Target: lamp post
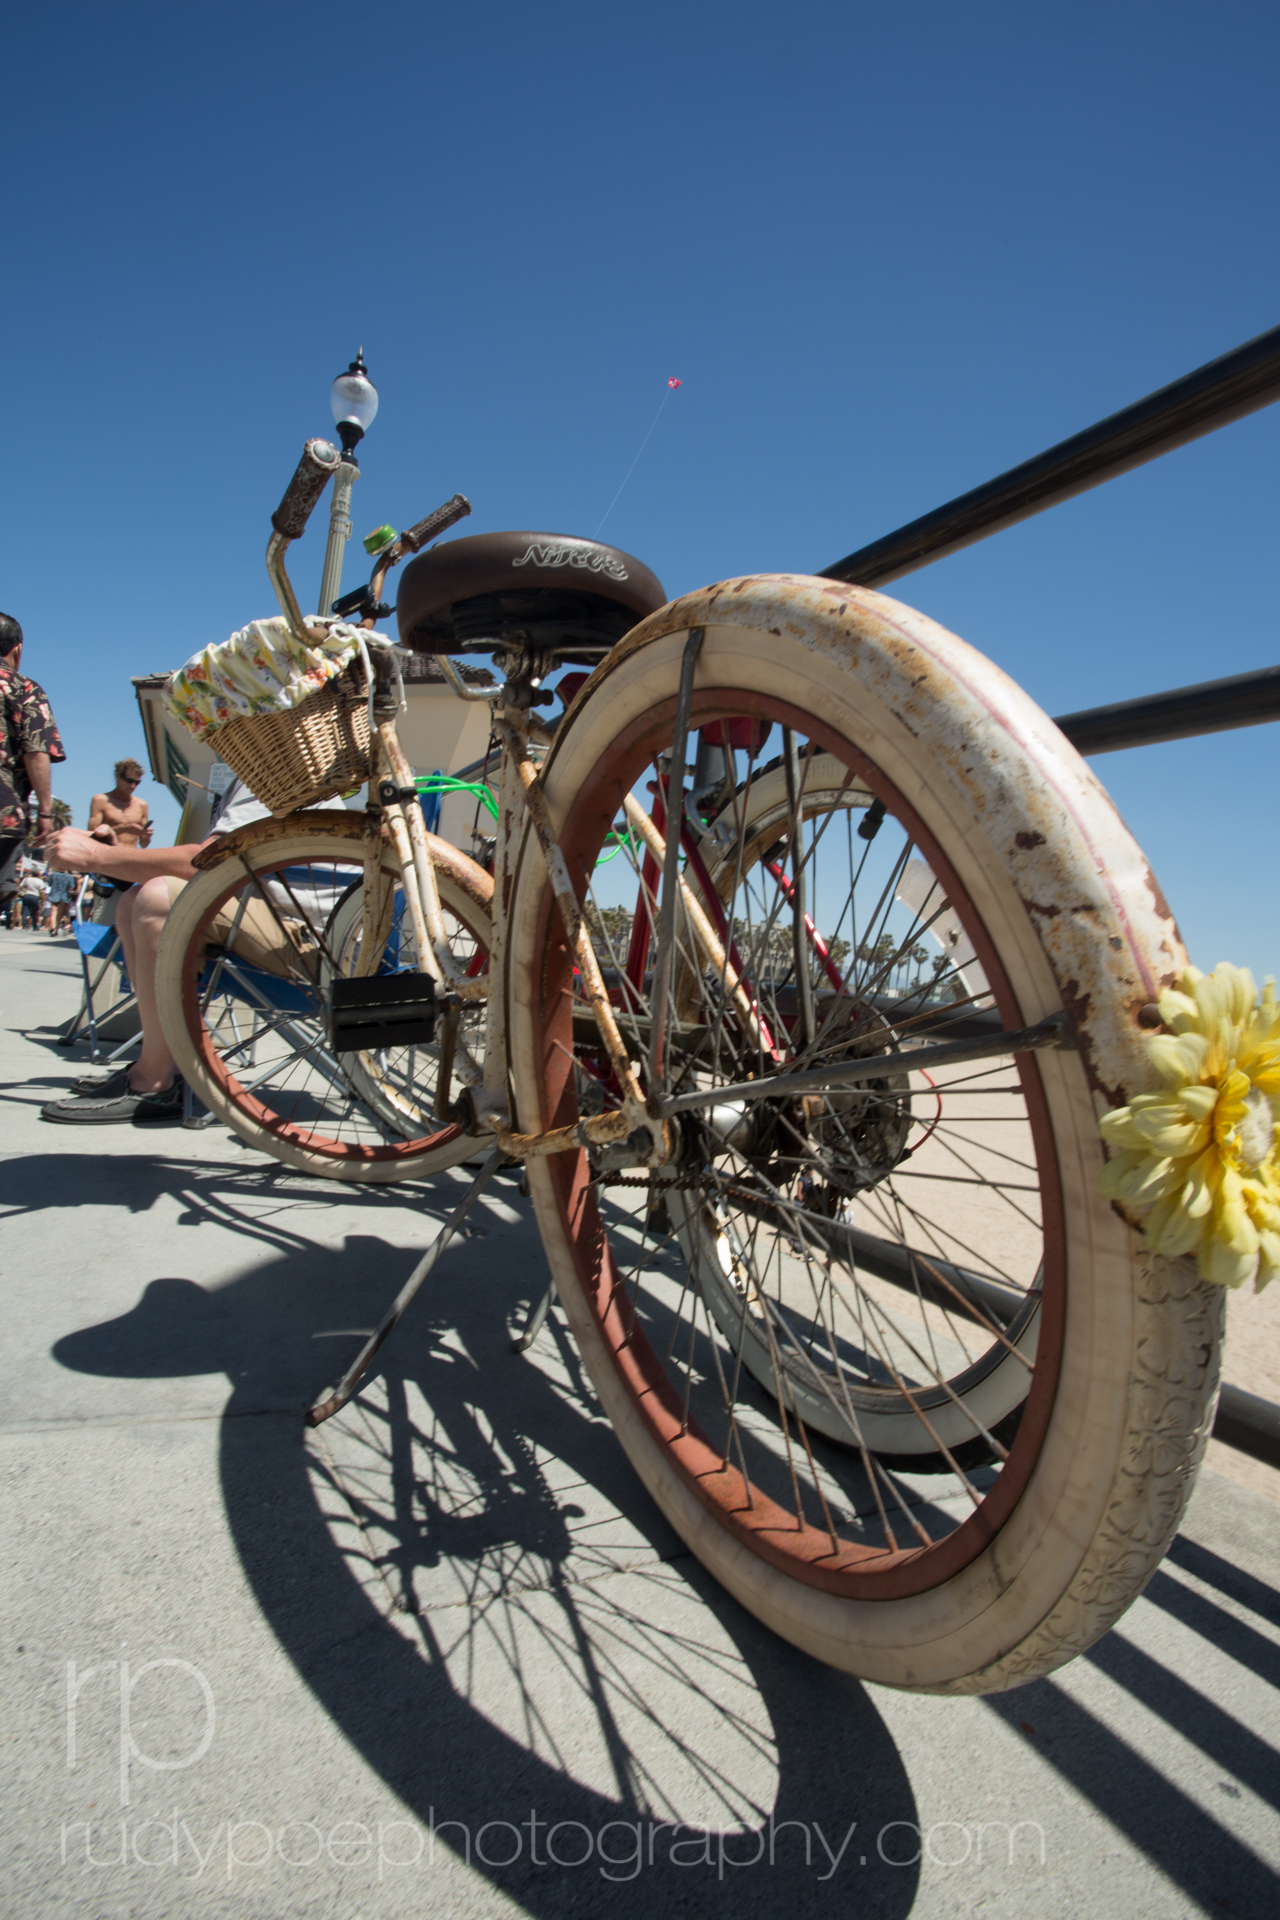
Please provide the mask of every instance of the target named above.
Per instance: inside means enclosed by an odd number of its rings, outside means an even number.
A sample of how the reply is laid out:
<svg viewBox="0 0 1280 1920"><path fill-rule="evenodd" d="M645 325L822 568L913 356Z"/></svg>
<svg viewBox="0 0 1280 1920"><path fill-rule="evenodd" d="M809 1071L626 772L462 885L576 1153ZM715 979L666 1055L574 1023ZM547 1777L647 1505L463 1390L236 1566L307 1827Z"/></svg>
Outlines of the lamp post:
<svg viewBox="0 0 1280 1920"><path fill-rule="evenodd" d="M350 503L351 489L360 472L355 448L374 419L378 408L378 393L368 376L361 347L353 363L332 382L331 407L341 443L341 458L334 479L328 540L322 573L318 612L326 616L340 589L345 544L351 533Z"/></svg>

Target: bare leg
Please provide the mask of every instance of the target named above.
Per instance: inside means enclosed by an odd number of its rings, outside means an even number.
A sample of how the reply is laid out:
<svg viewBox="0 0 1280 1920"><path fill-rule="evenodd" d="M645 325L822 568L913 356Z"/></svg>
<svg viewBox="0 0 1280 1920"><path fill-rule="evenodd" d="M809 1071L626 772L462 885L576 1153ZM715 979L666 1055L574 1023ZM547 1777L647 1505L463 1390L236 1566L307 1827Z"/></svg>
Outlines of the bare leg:
<svg viewBox="0 0 1280 1920"><path fill-rule="evenodd" d="M167 883L161 877L136 886L120 898L115 924L122 941L130 981L137 996L143 1039L142 1050L128 1078L133 1092L154 1092L168 1087L173 1081L174 1063L163 1036L158 1016L155 988L156 962L159 942L171 904Z"/></svg>

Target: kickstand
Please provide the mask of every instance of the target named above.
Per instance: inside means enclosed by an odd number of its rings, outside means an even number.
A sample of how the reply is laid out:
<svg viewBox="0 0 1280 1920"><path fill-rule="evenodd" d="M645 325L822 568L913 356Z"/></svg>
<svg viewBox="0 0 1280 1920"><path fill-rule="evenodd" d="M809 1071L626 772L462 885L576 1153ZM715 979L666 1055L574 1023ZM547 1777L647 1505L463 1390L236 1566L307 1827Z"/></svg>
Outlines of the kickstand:
<svg viewBox="0 0 1280 1920"><path fill-rule="evenodd" d="M216 1117L214 1113L203 1106L188 1084L184 1082L183 1089L183 1111L182 1126L187 1129L203 1129L212 1125Z"/></svg>
<svg viewBox="0 0 1280 1920"><path fill-rule="evenodd" d="M518 1353L526 1352L536 1339L544 1324L551 1305L556 1296L556 1287L553 1279L540 1299L531 1309L521 1332L511 1340L512 1351Z"/></svg>
<svg viewBox="0 0 1280 1920"><path fill-rule="evenodd" d="M310 1407L306 1415L307 1426L316 1427L347 1404L375 1356L448 1246L454 1234L480 1193L508 1156L498 1148L489 1157L396 1298L391 1308L330 1397Z"/></svg>

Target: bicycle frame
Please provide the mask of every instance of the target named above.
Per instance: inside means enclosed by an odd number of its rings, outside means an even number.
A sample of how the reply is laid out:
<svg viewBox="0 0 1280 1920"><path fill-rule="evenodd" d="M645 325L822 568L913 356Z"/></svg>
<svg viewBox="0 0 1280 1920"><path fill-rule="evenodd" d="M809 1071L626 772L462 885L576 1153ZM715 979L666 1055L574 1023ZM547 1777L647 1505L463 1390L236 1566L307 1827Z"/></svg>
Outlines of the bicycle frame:
<svg viewBox="0 0 1280 1920"><path fill-rule="evenodd" d="M398 866L421 971L432 978L444 1018L437 1110L450 1110L449 1083L458 1061L463 1092L457 1117L494 1136L500 1149L518 1159L585 1147L600 1151L624 1141L632 1164L661 1165L670 1157L675 1134L652 1109L629 1060L529 754L531 666L525 654L510 655L508 680L496 699L494 717L501 744L500 799L494 870L496 913L487 978L463 971L450 950L422 810L395 727L396 697L391 684L392 647L371 637L387 571L471 508L459 495L417 528L399 536L380 556L367 591L360 596L370 675L371 748L370 809L379 812ZM623 1107L564 1129L523 1136L513 1128L506 1083L506 945L503 897L526 814L542 847L558 904L611 1067L623 1091ZM268 574L290 628L309 645L310 637L284 563L291 536L277 525L267 547ZM484 1057L475 1063L457 1031L463 1004L487 1000ZM365 933L371 935L380 853L380 833L366 846ZM437 655L450 687L465 699L475 697L445 657Z"/></svg>
<svg viewBox="0 0 1280 1920"><path fill-rule="evenodd" d="M449 688L461 699L490 699L499 746L498 805L493 871L494 915L487 971L462 968L450 948L428 836L412 773L396 732L395 647L372 632L387 571L470 507L459 496L381 554L367 590L358 596L370 682L371 754L369 797L371 827L365 849L365 951L375 952L383 835L391 845L416 946L418 970L431 978L442 1019L436 1114L491 1138L500 1154L522 1160L586 1148L598 1170L629 1166L654 1171L675 1159L679 1140L670 1118L721 1097L697 1093L669 1096L666 1052L678 905L701 963L719 977L734 1016L758 1057L783 1069L788 1037L767 1024L687 812L682 778L677 805L672 805L671 774L658 767L650 813L629 793L623 801L627 827L643 850L639 892L621 984L608 989L547 806L529 743L549 744L554 733L531 712L531 697L547 665L531 648L510 648L498 656L505 682L494 694L467 687L448 656L435 655ZM621 1104L557 1129L521 1133L509 1108L505 1019L509 964L505 902L518 848L528 830L537 838L578 976ZM615 1007L627 993L642 999L653 950L648 1092L621 1034ZM694 627L685 643L669 768L685 766L694 672L703 630ZM966 1043L973 1058L1060 1043L1058 1022ZM276 532L268 548L268 571L289 623L309 639L283 562L288 539ZM801 940L815 957L836 995L848 994L846 981L801 900ZM459 1033L464 1005L486 1003L483 1055L477 1061ZM806 1077L782 1070L753 1081L750 1098L793 1095ZM785 902L795 899L795 886L775 859L762 862ZM455 1075L461 1088L456 1103L449 1098Z"/></svg>

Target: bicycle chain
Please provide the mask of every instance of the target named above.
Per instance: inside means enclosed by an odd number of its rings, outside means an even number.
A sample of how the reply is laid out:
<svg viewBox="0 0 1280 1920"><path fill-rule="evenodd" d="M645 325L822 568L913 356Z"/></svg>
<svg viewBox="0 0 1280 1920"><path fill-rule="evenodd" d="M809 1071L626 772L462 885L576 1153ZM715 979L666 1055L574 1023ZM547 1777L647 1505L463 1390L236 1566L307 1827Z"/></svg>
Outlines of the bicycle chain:
<svg viewBox="0 0 1280 1920"><path fill-rule="evenodd" d="M619 1173L605 1173L591 1176L590 1185L595 1186L646 1188L658 1195L670 1191L688 1191L709 1186L716 1194L753 1203L770 1200L771 1196L766 1193L720 1182L711 1183L705 1175L686 1175L656 1184L648 1177L627 1175Z"/></svg>

